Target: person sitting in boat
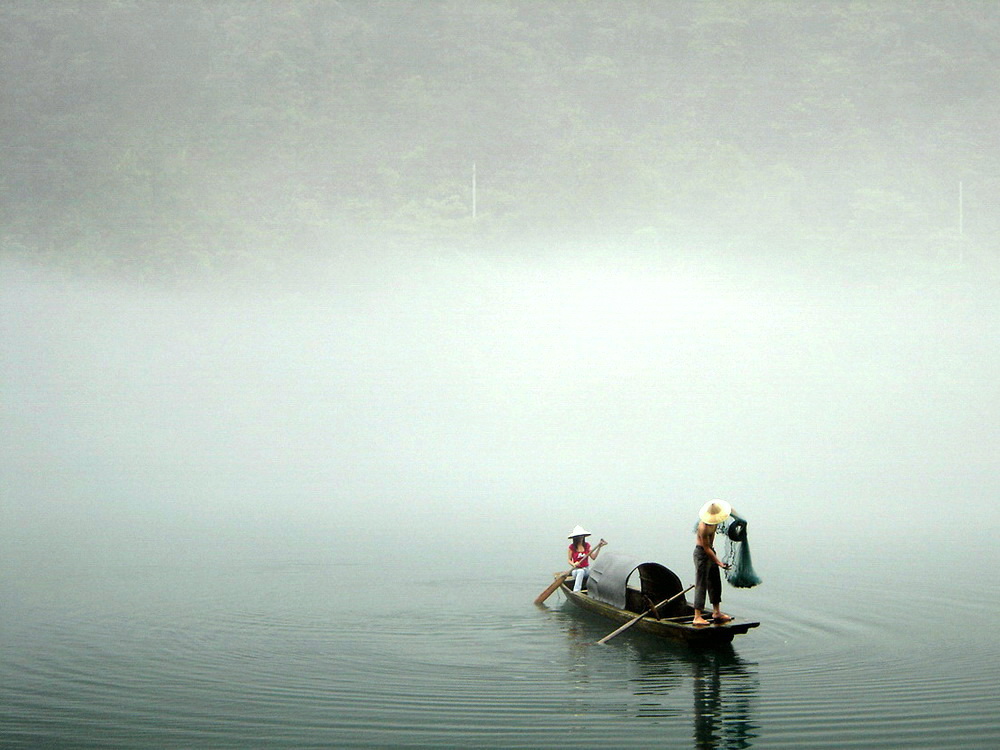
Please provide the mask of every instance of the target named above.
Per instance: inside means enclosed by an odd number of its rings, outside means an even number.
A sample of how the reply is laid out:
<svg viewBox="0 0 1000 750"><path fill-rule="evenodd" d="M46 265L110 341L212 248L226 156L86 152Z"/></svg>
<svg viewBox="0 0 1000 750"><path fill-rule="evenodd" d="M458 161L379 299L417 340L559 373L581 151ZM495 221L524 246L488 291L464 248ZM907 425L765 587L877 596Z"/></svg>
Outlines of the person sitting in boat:
<svg viewBox="0 0 1000 750"><path fill-rule="evenodd" d="M705 605L706 593L714 609L713 619L717 623L729 622L733 618L721 612L721 576L719 570L730 567L720 559L714 549L714 541L718 524L730 516L732 509L729 503L721 500L713 500L703 506L699 513L699 521L696 532L696 544L693 555L695 567L695 593L693 605L694 611L693 625L709 625L702 613Z"/></svg>
<svg viewBox="0 0 1000 750"><path fill-rule="evenodd" d="M581 591L589 575L589 563L591 559L596 559L601 548L607 544L603 538L593 550L590 543L586 541L586 537L592 535L578 524L568 537L571 541L568 550L568 560L571 567L571 573L575 578L573 591Z"/></svg>

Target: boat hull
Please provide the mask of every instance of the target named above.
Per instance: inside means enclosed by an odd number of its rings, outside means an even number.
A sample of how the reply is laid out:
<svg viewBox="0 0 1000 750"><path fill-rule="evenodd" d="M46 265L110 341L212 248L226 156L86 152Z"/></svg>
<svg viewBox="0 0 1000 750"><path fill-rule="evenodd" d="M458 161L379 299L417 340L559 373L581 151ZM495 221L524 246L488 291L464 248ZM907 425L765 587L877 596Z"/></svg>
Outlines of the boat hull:
<svg viewBox="0 0 1000 750"><path fill-rule="evenodd" d="M657 620L650 615L639 620L633 627L657 636L696 645L718 645L730 643L736 635L743 634L758 626L760 622L735 619L724 624L714 624L706 626L695 626L690 622L691 615L678 619L669 619ZM595 613L615 622L623 624L635 618L638 613L622 609L591 598L584 592L576 592L563 583L561 589L568 599L582 609Z"/></svg>

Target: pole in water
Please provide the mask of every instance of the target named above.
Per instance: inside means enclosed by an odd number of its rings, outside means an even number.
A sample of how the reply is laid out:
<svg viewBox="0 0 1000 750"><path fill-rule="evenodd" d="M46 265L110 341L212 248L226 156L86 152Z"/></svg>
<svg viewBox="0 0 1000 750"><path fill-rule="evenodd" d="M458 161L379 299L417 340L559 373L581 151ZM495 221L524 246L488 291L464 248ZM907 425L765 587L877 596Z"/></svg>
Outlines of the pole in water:
<svg viewBox="0 0 1000 750"><path fill-rule="evenodd" d="M963 182L959 181L959 200L958 223L959 245L959 262L961 266L964 262L964 247L962 243L964 231L964 207Z"/></svg>
<svg viewBox="0 0 1000 750"><path fill-rule="evenodd" d="M964 222L963 187L963 182L959 181L959 201L958 224L958 232L960 236L963 234L964 227L963 226Z"/></svg>

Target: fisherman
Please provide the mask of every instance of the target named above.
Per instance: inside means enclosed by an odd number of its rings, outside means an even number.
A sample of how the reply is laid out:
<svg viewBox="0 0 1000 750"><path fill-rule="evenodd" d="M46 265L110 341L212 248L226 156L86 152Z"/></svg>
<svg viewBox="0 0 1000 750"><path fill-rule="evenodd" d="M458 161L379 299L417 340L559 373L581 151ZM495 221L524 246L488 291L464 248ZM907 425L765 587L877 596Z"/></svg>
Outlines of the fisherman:
<svg viewBox="0 0 1000 750"><path fill-rule="evenodd" d="M568 561L571 567L571 574L575 577L573 591L581 591L589 575L589 563L591 559L596 559L601 548L607 544L603 538L593 550L590 544L586 541L586 537L592 535L578 524L568 537L571 541L568 550Z"/></svg>
<svg viewBox="0 0 1000 750"><path fill-rule="evenodd" d="M721 577L719 569L728 569L729 565L720 559L714 549L714 543L717 525L730 516L732 509L730 503L720 500L712 500L704 505L700 511L693 556L695 568L694 626L710 624L701 614L705 604L706 594L714 609L714 621L718 624L728 622L734 618L721 612Z"/></svg>

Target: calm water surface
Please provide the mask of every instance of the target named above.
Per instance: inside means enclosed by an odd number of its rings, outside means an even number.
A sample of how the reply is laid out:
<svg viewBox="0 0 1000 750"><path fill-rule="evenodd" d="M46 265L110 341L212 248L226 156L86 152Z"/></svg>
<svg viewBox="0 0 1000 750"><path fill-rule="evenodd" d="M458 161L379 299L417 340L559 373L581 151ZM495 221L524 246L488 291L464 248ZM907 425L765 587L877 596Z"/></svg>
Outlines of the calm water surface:
<svg viewBox="0 0 1000 750"><path fill-rule="evenodd" d="M376 565L287 560L39 569L3 576L2 651L0 658L0 746L17 747L555 747L575 741L614 747L831 747L990 748L1000 746L1000 691L997 687L997 582L985 579L981 598L962 588L947 568L905 559L889 580L884 570L846 555L801 579L785 580L774 574L757 590L724 592L729 610L763 624L724 649L700 652L637 633L623 634L604 647L594 643L615 626L575 608L557 593L541 608L530 603L548 581L525 573L489 587L484 578L418 570L409 581L375 577Z"/></svg>

